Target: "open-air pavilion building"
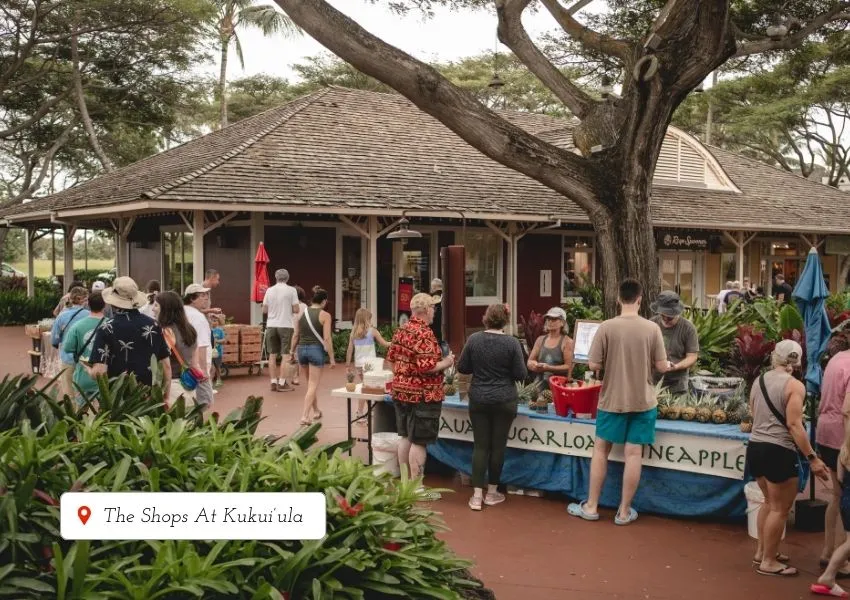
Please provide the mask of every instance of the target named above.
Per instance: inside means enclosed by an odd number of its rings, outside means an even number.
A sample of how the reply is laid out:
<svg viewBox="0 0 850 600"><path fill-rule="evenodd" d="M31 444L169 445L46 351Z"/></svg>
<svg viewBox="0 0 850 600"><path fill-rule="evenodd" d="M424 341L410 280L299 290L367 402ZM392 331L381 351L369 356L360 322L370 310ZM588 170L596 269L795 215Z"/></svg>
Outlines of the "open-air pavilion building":
<svg viewBox="0 0 850 600"><path fill-rule="evenodd" d="M68 245L77 229L112 229L118 238L118 270L143 284L150 279L162 280L163 289L181 290L212 266L221 273L222 285L214 292L213 303L240 322L261 321L260 311L251 301L254 251L262 240L271 259L270 270L287 267L293 281L307 289L318 283L330 291L331 311L343 328L360 306L370 306L383 323L398 318L398 279L410 278L419 290L440 273L439 248L462 243L466 248L467 324L477 325L487 303L507 300L520 315L561 303L571 292L573 273L592 279L600 277L594 235L586 215L569 200L538 183L487 158L401 96L330 87L58 193L0 210L0 224L29 229L28 246L44 230L62 228ZM783 272L792 285L812 244L819 247L831 289L844 286L838 279L840 257L850 252L850 197L846 193L714 147L707 147L677 128L669 128L653 182L653 212L663 289L677 289L686 301L706 307L726 280L749 278L769 291L774 273ZM507 111L504 116L519 126L555 144L570 148L572 122L548 116ZM405 215L422 237L402 243L385 238ZM71 279L72 265L66 257L65 279Z"/></svg>

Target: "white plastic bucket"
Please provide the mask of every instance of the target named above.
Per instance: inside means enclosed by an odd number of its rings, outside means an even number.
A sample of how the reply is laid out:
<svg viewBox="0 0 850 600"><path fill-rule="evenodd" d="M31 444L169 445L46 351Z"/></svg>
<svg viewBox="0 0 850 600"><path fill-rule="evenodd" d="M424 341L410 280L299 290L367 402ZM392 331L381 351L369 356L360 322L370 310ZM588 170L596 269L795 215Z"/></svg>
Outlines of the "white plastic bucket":
<svg viewBox="0 0 850 600"><path fill-rule="evenodd" d="M372 434L372 438L371 445L373 453L373 466L375 464L377 473L389 473L395 477L400 476L400 471L397 452L397 448L400 437L396 432L377 432Z"/></svg>
<svg viewBox="0 0 850 600"><path fill-rule="evenodd" d="M758 532L757 525L759 510L764 504L764 496L756 481L751 481L745 485L744 490L745 496L747 500L747 521L749 537L758 540ZM783 529L782 538L783 540L786 534L787 527Z"/></svg>

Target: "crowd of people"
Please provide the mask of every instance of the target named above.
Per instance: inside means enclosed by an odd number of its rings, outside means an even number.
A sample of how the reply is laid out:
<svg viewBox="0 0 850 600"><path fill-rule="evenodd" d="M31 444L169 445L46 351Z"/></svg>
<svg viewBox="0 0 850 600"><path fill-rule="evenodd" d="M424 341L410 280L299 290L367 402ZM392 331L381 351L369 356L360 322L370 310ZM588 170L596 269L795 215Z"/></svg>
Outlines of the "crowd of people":
<svg viewBox="0 0 850 600"><path fill-rule="evenodd" d="M79 282L74 282L58 306L51 334L52 345L59 349L63 370L59 378L61 394L74 398L80 403L97 400L99 390L95 378L103 373L113 378L124 373L133 373L138 381L147 385L162 385L164 401L170 405L181 395L187 400L208 408L212 406L215 392L214 383L220 384L220 376L216 377L214 367L217 341L223 337L220 309L211 307L210 293L220 283L220 276L215 269L209 269L202 284L191 283L180 293L170 290L162 291L159 281L149 281L143 293L136 283L131 277L117 277L108 288L103 281L95 281L89 291ZM164 375L162 381L153 381L152 360L158 362Z"/></svg>

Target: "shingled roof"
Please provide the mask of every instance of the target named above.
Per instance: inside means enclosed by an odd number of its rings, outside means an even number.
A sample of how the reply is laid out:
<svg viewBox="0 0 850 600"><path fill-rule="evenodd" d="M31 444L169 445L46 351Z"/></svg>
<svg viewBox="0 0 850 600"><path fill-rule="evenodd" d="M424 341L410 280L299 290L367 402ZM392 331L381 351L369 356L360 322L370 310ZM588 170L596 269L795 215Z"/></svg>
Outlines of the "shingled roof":
<svg viewBox="0 0 850 600"><path fill-rule="evenodd" d="M470 215L587 222L587 216L569 200L533 180L490 160L401 96L340 88L327 88L64 191L0 211L0 218L34 220L56 213L59 218L107 209L159 210L191 204L209 210L259 207L284 212L355 214L396 214L405 209L457 216L456 210ZM655 185L652 210L657 223L709 228L835 232L850 231L850 225L845 225L849 197L845 193L716 148L709 149L742 193ZM559 118L507 111L504 116L524 129L560 145L569 145L572 124Z"/></svg>

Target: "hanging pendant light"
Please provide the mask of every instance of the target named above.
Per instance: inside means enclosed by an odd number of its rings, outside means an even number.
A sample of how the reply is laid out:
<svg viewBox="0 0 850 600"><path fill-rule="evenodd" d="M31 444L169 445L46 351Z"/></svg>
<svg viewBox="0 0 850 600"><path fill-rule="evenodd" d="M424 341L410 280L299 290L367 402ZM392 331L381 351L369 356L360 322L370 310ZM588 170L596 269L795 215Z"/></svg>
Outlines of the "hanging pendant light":
<svg viewBox="0 0 850 600"><path fill-rule="evenodd" d="M396 230L387 235L387 239L394 240L403 240L421 238L422 234L417 231L409 229L409 222L406 218L402 218L399 222Z"/></svg>

